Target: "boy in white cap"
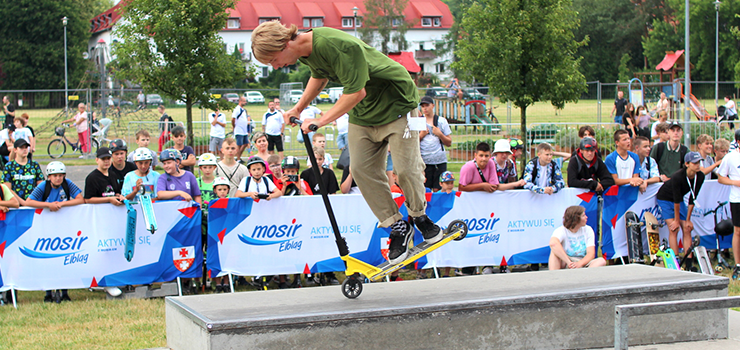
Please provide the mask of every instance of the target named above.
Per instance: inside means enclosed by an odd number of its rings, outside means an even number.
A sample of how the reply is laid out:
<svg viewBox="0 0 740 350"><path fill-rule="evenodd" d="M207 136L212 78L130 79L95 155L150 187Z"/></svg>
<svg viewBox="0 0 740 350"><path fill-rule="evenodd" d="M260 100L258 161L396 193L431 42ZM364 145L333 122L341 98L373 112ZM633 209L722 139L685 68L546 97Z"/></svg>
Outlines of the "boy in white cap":
<svg viewBox="0 0 740 350"><path fill-rule="evenodd" d="M498 190L505 190L512 189L524 186L526 182L522 179L517 181L517 174L515 162L509 158L513 153L511 150L511 142L507 139L500 139L494 145L493 157L496 167L496 171L499 183Z"/></svg>

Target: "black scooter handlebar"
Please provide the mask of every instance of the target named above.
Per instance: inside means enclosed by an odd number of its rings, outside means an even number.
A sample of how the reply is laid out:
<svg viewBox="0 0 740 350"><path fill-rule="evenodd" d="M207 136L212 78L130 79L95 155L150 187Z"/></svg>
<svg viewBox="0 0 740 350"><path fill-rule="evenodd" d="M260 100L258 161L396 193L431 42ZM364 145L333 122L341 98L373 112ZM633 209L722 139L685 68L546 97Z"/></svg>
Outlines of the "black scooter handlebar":
<svg viewBox="0 0 740 350"><path fill-rule="evenodd" d="M302 121L299 119L295 117L291 117L290 120L290 122L298 125L302 125ZM314 132L318 130L318 125L313 124L309 126L309 130Z"/></svg>

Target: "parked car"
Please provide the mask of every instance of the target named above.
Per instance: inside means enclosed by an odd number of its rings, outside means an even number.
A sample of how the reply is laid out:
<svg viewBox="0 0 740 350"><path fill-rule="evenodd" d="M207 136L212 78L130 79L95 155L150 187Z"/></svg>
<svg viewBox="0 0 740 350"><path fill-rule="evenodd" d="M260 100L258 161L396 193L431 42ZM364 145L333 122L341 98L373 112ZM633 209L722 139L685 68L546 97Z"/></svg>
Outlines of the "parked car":
<svg viewBox="0 0 740 350"><path fill-rule="evenodd" d="M232 103L238 103L239 97L240 96L236 93L227 93L223 95L223 98Z"/></svg>
<svg viewBox="0 0 740 350"><path fill-rule="evenodd" d="M303 93L303 90L290 90L284 100L289 100L293 104L297 104L300 99Z"/></svg>
<svg viewBox="0 0 740 350"><path fill-rule="evenodd" d="M338 99L342 96L343 92L343 87L335 87L333 88L329 88L328 91L329 96L331 104L332 103L336 103Z"/></svg>
<svg viewBox="0 0 740 350"><path fill-rule="evenodd" d="M149 105L158 105L156 106L163 104L163 100L160 95L156 94L150 94L146 95L146 103Z"/></svg>
<svg viewBox="0 0 740 350"><path fill-rule="evenodd" d="M469 89L463 89L463 98L467 100L485 100L486 96L482 94L476 89L472 88L467 88Z"/></svg>
<svg viewBox="0 0 740 350"><path fill-rule="evenodd" d="M321 92L320 92L318 96L314 99L314 103L331 103L331 99L329 94L326 90Z"/></svg>
<svg viewBox="0 0 740 350"><path fill-rule="evenodd" d="M246 97L247 101L247 103L254 104L252 103L257 103L264 104L265 102L264 96L259 92L257 91L248 91L244 93L244 97Z"/></svg>
<svg viewBox="0 0 740 350"><path fill-rule="evenodd" d="M437 98L438 99L447 97L447 89L440 87L433 87L426 90L425 90L424 94L433 98Z"/></svg>

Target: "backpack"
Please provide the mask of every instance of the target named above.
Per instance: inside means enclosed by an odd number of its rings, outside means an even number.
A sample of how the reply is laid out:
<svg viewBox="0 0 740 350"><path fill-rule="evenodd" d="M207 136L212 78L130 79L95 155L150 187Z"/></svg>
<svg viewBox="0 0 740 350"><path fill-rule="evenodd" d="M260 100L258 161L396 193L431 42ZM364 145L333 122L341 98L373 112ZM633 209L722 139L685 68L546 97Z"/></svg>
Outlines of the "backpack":
<svg viewBox="0 0 740 350"><path fill-rule="evenodd" d="M434 127L438 127L438 122L440 117L438 115L434 114L433 119L433 125ZM442 148L442 151L445 151L444 145L440 138L440 144Z"/></svg>
<svg viewBox="0 0 740 350"><path fill-rule="evenodd" d="M656 155L657 157L655 159L656 163L659 163L666 148L666 142L661 142L654 146L657 147L656 151ZM683 145L679 145L679 151L680 159L683 160L687 152L687 148ZM686 165L681 160L681 164L680 168L682 168ZM648 172L649 170L649 161L648 159Z"/></svg>
<svg viewBox="0 0 740 350"><path fill-rule="evenodd" d="M532 181L534 182L537 177L538 173L538 157L534 157L530 162L533 162ZM555 172L554 172L556 164L554 160L551 160L550 164L551 170L550 179L550 183L555 183Z"/></svg>
<svg viewBox="0 0 740 350"><path fill-rule="evenodd" d="M581 168L582 170L583 162L586 161L576 154L575 156L577 161L577 174L580 174ZM597 159L593 167L594 167L594 175L598 172L599 162L599 160Z"/></svg>
<svg viewBox="0 0 740 350"><path fill-rule="evenodd" d="M51 183L47 181L44 187L44 193L42 197L42 202L46 202L46 201L50 195L50 193L52 188ZM67 184L67 179L65 178L61 185L61 186L65 193L67 197L67 200L71 200L71 195L68 183Z"/></svg>

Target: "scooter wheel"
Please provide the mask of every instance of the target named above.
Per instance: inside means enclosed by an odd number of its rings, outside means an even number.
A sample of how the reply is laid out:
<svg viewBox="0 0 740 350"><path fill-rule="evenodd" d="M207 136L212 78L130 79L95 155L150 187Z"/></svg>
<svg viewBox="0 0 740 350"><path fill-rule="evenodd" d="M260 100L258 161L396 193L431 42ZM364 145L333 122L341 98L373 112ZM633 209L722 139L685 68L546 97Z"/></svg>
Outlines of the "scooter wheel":
<svg viewBox="0 0 740 350"><path fill-rule="evenodd" d="M343 282L341 286L343 295L347 298L352 299L357 298L361 294L363 289L362 282L357 275L353 275L346 278Z"/></svg>
<svg viewBox="0 0 740 350"><path fill-rule="evenodd" d="M459 236L453 240L459 241L465 238L467 234L468 230L467 224L463 221L459 220L453 220L448 226L446 229L445 235L451 234L455 232L455 230L459 230L461 232Z"/></svg>
<svg viewBox="0 0 740 350"><path fill-rule="evenodd" d="M719 266L715 266L715 272L719 273L723 271L724 268L723 267L718 265Z"/></svg>

